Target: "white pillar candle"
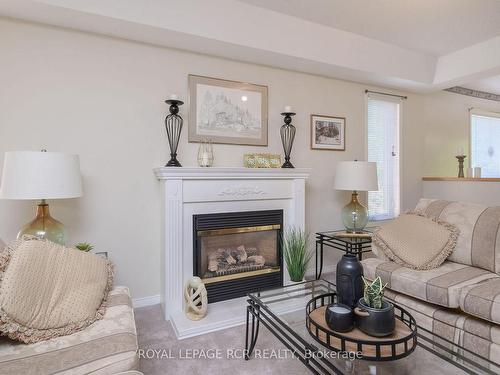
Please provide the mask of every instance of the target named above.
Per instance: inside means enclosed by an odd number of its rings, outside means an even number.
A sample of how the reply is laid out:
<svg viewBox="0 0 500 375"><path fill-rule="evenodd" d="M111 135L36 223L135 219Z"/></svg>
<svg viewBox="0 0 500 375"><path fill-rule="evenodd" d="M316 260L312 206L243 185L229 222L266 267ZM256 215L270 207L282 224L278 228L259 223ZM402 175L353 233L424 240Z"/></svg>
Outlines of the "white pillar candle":
<svg viewBox="0 0 500 375"><path fill-rule="evenodd" d="M464 148L461 146L457 148L457 156L463 156L464 154Z"/></svg>
<svg viewBox="0 0 500 375"><path fill-rule="evenodd" d="M284 111L285 112L291 112L292 111L292 107L290 106L285 106Z"/></svg>
<svg viewBox="0 0 500 375"><path fill-rule="evenodd" d="M474 170L474 178L481 178L481 167L475 167Z"/></svg>
<svg viewBox="0 0 500 375"><path fill-rule="evenodd" d="M179 98L180 97L176 94L171 94L169 99L172 100L178 100Z"/></svg>

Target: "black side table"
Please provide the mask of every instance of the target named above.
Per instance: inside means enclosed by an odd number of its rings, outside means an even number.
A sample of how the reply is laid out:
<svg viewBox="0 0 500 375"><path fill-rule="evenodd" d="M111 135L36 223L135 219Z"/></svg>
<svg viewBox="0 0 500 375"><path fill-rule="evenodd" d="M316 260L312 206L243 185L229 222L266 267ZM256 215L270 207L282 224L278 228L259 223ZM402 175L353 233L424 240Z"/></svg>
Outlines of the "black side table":
<svg viewBox="0 0 500 375"><path fill-rule="evenodd" d="M315 273L316 279L320 279L323 267L323 262L324 246L326 246L352 254L357 255L359 260L362 260L362 254L371 251L372 233L374 228L367 228L357 235L350 236L345 230L341 230L322 232L316 232L316 239L315 264Z"/></svg>

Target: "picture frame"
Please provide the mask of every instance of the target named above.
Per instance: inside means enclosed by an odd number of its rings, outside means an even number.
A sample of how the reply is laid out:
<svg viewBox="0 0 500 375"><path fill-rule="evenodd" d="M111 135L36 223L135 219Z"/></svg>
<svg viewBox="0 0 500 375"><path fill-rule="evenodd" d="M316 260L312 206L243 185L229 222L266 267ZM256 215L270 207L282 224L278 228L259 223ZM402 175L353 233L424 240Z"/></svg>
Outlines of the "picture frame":
<svg viewBox="0 0 500 375"><path fill-rule="evenodd" d="M188 78L189 88L189 107L188 142L200 142L204 139L210 139L212 143L240 145L268 146L268 86L189 74Z"/></svg>
<svg viewBox="0 0 500 375"><path fill-rule="evenodd" d="M345 151L346 129L346 118L342 117L322 115L312 114L311 117L311 149L318 150Z"/></svg>

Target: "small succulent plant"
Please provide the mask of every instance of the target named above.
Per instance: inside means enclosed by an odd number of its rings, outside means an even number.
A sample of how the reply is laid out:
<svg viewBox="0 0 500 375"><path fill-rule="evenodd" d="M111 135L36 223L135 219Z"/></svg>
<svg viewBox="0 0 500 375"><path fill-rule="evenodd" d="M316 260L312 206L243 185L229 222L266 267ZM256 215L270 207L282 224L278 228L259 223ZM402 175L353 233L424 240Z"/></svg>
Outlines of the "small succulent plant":
<svg viewBox="0 0 500 375"><path fill-rule="evenodd" d="M387 282L384 286L381 279L379 275L376 279L371 282L363 277L364 287L364 301L369 307L377 309L382 309L382 302L384 291L387 285Z"/></svg>
<svg viewBox="0 0 500 375"><path fill-rule="evenodd" d="M91 251L94 247L94 246L89 243L85 242L83 242L75 245L75 248L82 251L87 252Z"/></svg>

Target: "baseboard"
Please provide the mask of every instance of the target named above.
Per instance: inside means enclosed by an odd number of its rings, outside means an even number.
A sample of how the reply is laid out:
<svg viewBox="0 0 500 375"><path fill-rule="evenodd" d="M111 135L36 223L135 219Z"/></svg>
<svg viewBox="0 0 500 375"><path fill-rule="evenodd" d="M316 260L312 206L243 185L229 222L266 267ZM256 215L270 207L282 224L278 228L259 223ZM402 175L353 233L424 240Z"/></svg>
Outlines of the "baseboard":
<svg viewBox="0 0 500 375"><path fill-rule="evenodd" d="M161 303L160 295L154 295L152 296L137 298L133 299L133 307L136 308L144 307L159 304Z"/></svg>

